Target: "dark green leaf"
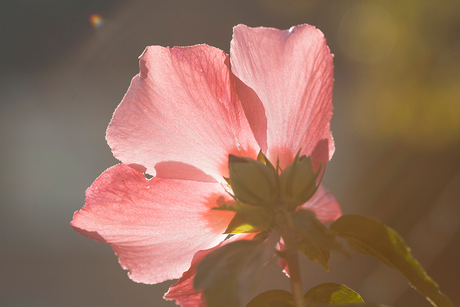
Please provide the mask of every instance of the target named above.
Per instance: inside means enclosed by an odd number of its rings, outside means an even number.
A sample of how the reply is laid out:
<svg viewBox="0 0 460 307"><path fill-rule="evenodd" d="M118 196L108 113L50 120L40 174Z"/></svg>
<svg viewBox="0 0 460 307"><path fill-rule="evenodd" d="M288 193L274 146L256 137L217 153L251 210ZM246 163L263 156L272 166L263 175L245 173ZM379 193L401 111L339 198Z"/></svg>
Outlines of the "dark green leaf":
<svg viewBox="0 0 460 307"><path fill-rule="evenodd" d="M354 304L349 304L339 305L342 307L392 307L387 305L382 304L366 303L352 303ZM317 305L317 304L313 305L306 306L308 307L312 306L313 307L328 307L335 306L337 305L326 304L328 305L321 304Z"/></svg>
<svg viewBox="0 0 460 307"><path fill-rule="evenodd" d="M252 241L256 241L257 242L262 243L270 237L271 233L265 231L261 231L263 232L260 232L253 237Z"/></svg>
<svg viewBox="0 0 460 307"><path fill-rule="evenodd" d="M283 290L269 290L258 295L249 302L245 307L294 307L294 302L291 293Z"/></svg>
<svg viewBox="0 0 460 307"><path fill-rule="evenodd" d="M330 257L330 251L332 250L344 252L342 246L336 241L336 234L325 226L318 220L313 212L309 210L299 210L292 216L296 227L296 231L301 237L301 243L298 250L303 253L310 261L317 260L327 272L328 268L327 264Z"/></svg>
<svg viewBox="0 0 460 307"><path fill-rule="evenodd" d="M399 270L418 291L425 296L431 302L433 306L442 307L453 307L452 303L445 295L441 293L436 282L429 277L419 263L411 256L410 251L403 240L396 232L379 221L364 216L356 215L344 215L332 224L329 229L336 231L339 236L346 238L350 245L357 253L368 254L375 257L384 263Z"/></svg>
<svg viewBox="0 0 460 307"><path fill-rule="evenodd" d="M197 267L196 275L194 279L194 285L195 289L202 289L205 296L208 307L218 307L222 306L235 307L239 307L242 303L248 299L250 294L254 291L258 281L262 267L274 257L275 246L279 239L278 235L272 233L264 243L257 240L250 241L244 240L236 241L223 246L207 255L200 263Z"/></svg>
<svg viewBox="0 0 460 307"><path fill-rule="evenodd" d="M306 238L305 237L299 247L299 251L302 253L311 261L317 260L319 264L323 267L324 270L329 271L328 266L328 261L330 257L330 252L327 250L323 249L316 244L315 241Z"/></svg>
<svg viewBox="0 0 460 307"><path fill-rule="evenodd" d="M313 306L317 304L343 305L353 303L364 303L364 302L360 295L354 291L344 285L333 283L325 283L314 287L307 291L304 296L308 306Z"/></svg>

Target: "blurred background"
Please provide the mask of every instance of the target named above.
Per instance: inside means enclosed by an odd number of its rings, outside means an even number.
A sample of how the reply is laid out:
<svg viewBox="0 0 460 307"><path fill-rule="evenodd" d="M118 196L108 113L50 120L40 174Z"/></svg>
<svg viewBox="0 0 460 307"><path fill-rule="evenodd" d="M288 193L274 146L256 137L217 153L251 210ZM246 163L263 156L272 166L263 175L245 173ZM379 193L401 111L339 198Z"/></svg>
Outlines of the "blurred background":
<svg viewBox="0 0 460 307"><path fill-rule="evenodd" d="M4 0L0 6L0 190L1 196L0 219L0 306L175 306L172 302L162 301L162 295L174 281L153 285L134 284L120 267L110 247L77 234L69 225L74 212L83 206L85 189L107 168L117 163L105 141L105 130L115 109L138 70L138 57L147 45L180 46L204 43L221 48L228 53L233 26L239 23L288 29L293 25L308 23L322 29L335 56L334 113L332 127L337 150L328 167L324 182L340 201L344 212L365 214L382 220L400 233L411 247L414 255L456 305L460 306L460 122L460 2L456 0L407 0L403 1L371 0L193 0L146 1L138 0ZM333 254L329 272L324 272L317 262L302 261L305 290L325 281L343 283L360 293L367 302L385 303L396 307L411 306L430 306L398 273L369 257L354 255L351 261ZM289 289L289 283L275 264L267 268L260 291L272 288Z"/></svg>

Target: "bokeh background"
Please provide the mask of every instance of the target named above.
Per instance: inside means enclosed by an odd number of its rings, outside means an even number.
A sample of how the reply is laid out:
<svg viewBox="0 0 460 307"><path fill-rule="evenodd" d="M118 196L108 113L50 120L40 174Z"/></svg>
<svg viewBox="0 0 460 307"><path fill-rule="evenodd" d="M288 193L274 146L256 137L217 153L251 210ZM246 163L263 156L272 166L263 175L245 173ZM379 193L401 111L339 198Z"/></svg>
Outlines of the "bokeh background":
<svg viewBox="0 0 460 307"><path fill-rule="evenodd" d="M77 234L69 225L73 213L84 205L84 191L101 172L117 163L104 139L106 126L138 69L138 57L147 45L173 46L206 43L228 51L233 26L242 23L252 26L268 26L287 29L293 25L307 23L317 26L324 32L335 58L334 116L331 122L337 150L327 170L324 182L340 201L344 212L365 214L382 220L403 235L415 255L456 306L460 306L460 121L460 2L456 0L407 0L403 1L373 0L114 0L4 0L0 6L0 200L0 306L175 306L172 302L162 301L162 295L174 281L152 286L133 283L120 267L110 247ZM379 302L394 306L431 306L428 302L410 287L400 275L369 257L354 255L351 261L333 254L329 272L324 272L316 262L302 261L305 289L327 281L343 283L360 293L367 302ZM289 283L275 264L267 268L260 291L272 288L289 289Z"/></svg>

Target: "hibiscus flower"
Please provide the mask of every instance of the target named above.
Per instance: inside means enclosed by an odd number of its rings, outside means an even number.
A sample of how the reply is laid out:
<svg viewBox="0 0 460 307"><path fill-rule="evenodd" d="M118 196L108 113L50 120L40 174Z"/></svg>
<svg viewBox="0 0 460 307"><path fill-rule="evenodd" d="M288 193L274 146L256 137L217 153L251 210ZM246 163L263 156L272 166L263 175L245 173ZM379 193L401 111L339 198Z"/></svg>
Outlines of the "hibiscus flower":
<svg viewBox="0 0 460 307"><path fill-rule="evenodd" d="M95 240L107 243L113 248L123 268L129 270L129 276L133 281L152 284L182 277L170 290L166 297L184 306L204 306L200 293L194 291L192 283L195 267L207 253L225 243L225 230L234 216L234 212L211 209L234 200L228 194L230 188L224 178L229 176L228 164L229 154L255 159L261 150L274 165L278 162L281 169L290 164L300 149L300 155L311 156L314 168L322 171L334 152L334 146L330 130L330 120L332 115L333 57L321 32L312 26L302 25L283 31L271 28L252 28L238 24L234 29L229 56L219 49L205 45L168 48L157 46L148 47L140 57L140 73L133 78L130 88L115 112L107 130L107 140L115 157L123 163L107 169L86 192L85 206L75 213L71 225L76 231ZM341 214L340 207L332 195L320 184L315 195L301 207L315 212L318 219L325 223L337 219ZM233 236L232 240L243 239L247 234ZM149 180L144 174L153 176Z"/></svg>

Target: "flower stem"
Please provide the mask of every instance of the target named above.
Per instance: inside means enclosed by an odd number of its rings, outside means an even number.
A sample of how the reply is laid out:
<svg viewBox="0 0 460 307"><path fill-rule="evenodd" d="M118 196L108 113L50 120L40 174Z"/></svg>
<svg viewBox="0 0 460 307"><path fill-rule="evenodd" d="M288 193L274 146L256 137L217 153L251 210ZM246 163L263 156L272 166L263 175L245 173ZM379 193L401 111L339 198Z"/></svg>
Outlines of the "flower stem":
<svg viewBox="0 0 460 307"><path fill-rule="evenodd" d="M299 261L298 256L298 252L294 253L288 253L286 258L288 266L290 276L290 280L293 298L295 307L305 307L305 302L303 293L303 289L300 272Z"/></svg>
<svg viewBox="0 0 460 307"><path fill-rule="evenodd" d="M293 224L287 212L277 213L277 225L279 226L281 235L284 241L285 248L283 251L283 253L287 263L291 286L294 304L295 307L304 307L306 306L304 298L303 291L298 254L298 243L295 238L293 228Z"/></svg>

